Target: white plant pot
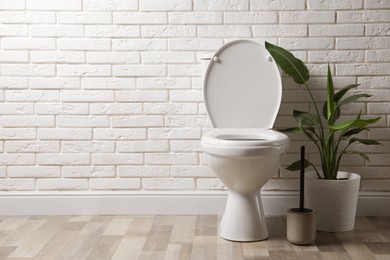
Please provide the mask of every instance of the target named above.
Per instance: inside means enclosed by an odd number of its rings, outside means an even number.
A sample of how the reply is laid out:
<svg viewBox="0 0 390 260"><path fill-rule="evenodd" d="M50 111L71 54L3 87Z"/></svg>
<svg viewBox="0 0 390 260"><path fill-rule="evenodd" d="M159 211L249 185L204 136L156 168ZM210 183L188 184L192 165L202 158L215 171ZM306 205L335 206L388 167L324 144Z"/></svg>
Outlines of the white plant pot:
<svg viewBox="0 0 390 260"><path fill-rule="evenodd" d="M305 194L306 200L306 207L313 209L317 212L317 230L321 231L334 232L351 231L354 227L355 219L360 183L360 175L352 173L338 171L338 178L347 178L344 180L335 180L319 179L315 172L308 172L306 175Z"/></svg>

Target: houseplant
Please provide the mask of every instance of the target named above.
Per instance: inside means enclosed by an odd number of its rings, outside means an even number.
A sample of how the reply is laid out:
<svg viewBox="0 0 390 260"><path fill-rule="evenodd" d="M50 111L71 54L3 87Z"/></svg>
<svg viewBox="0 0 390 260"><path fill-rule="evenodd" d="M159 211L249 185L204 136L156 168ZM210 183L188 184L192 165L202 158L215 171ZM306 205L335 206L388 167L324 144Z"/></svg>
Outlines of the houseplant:
<svg viewBox="0 0 390 260"><path fill-rule="evenodd" d="M318 215L317 229L324 231L345 231L353 229L360 178L357 174L338 171L344 154L354 154L369 160L368 156L363 152L350 149L352 144L378 145L378 141L359 138L355 136L364 131L369 131L368 126L379 121L380 117L362 119L361 112L354 119L338 123L343 107L364 98L368 98L372 95L365 93L355 93L346 97L349 91L357 88L359 84L348 85L336 92L334 86L329 64L327 72L327 96L322 106L321 113L318 102L314 98L308 84L309 72L304 63L287 50L267 42L265 46L281 69L297 83L305 86L314 107L314 113L303 111L294 110L293 115L297 123L297 127L280 130L286 132L301 132L315 145L319 153L321 164L320 170L310 161L305 159L304 167L312 166L315 172L308 176L307 185L307 202L309 207L317 211ZM286 167L293 172L301 168L299 160ZM353 198L343 198L348 195L352 194ZM340 205L342 201L347 202L348 205ZM327 190L321 191L323 187L328 185ZM325 204L323 210L319 204ZM336 210L343 211L337 214ZM331 195L336 195L332 200ZM348 217L345 221L342 217Z"/></svg>

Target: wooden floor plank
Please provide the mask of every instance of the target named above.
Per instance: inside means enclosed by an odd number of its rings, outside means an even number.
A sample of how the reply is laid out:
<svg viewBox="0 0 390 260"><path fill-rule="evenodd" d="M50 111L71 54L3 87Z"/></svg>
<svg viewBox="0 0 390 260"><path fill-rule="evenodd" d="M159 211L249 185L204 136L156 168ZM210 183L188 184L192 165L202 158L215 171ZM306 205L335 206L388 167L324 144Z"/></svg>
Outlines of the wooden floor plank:
<svg viewBox="0 0 390 260"><path fill-rule="evenodd" d="M291 244L286 238L286 225L285 216L275 216L266 218L270 235L269 239L263 241L243 243L228 241L218 236L218 228L221 220L220 216L172 216L43 216L21 217L1 217L0 228L0 259L11 260L24 260L28 259L41 260L60 259L65 260L100 260L109 259L118 260L135 259L188 260L221 259L225 260L298 259L319 259L328 260L351 259L390 259L390 217L357 217L354 231L336 233L326 232L317 232L317 238L314 244L307 246L299 246Z"/></svg>

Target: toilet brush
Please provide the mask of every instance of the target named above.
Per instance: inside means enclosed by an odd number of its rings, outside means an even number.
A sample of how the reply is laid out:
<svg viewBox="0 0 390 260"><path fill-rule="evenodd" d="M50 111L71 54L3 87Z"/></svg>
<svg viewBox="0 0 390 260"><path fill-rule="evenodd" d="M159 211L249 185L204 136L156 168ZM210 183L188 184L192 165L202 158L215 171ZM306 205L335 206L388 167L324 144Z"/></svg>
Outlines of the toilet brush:
<svg viewBox="0 0 390 260"><path fill-rule="evenodd" d="M305 177L304 179L305 171L305 146L301 146L300 185L299 208L292 208L287 210L287 238L291 243L299 245L307 245L312 243L315 241L316 231L316 213L314 210L310 209L304 207L304 193Z"/></svg>

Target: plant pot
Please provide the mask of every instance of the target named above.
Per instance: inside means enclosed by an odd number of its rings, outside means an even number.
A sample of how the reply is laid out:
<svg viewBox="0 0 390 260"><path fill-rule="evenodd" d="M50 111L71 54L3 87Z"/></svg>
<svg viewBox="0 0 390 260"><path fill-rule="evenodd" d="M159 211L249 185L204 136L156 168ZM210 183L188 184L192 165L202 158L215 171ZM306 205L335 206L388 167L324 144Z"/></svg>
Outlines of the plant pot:
<svg viewBox="0 0 390 260"><path fill-rule="evenodd" d="M287 238L291 243L299 245L307 245L311 244L315 241L316 235L316 212L310 209L305 208L302 212L299 208L293 208L287 210Z"/></svg>
<svg viewBox="0 0 390 260"><path fill-rule="evenodd" d="M334 232L351 231L354 227L360 181L360 175L352 173L338 171L338 180L319 179L315 172L308 172L306 175L306 184L305 188L306 198L306 206L316 211L317 213L317 230L321 231Z"/></svg>

